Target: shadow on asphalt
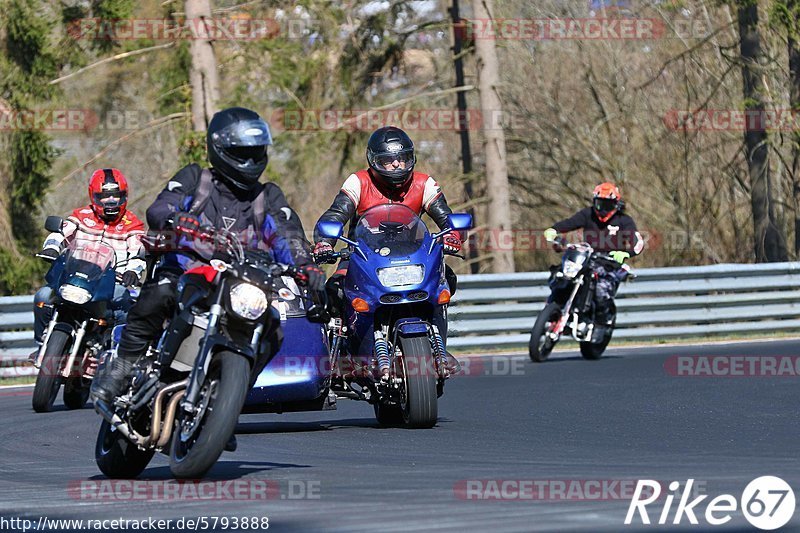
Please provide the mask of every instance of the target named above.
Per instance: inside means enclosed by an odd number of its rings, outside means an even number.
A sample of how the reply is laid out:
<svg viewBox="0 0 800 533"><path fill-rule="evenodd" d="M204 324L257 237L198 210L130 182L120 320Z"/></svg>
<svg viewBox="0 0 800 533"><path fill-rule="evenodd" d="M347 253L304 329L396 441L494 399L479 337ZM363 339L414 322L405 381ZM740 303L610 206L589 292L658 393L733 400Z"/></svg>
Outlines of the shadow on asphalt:
<svg viewBox="0 0 800 533"><path fill-rule="evenodd" d="M308 422L275 422L267 421L238 423L235 430L236 434L264 434L285 433L306 432L327 431L332 429L353 427L357 428L378 429L391 429L391 428L380 426L374 419L364 418L357 419L328 420Z"/></svg>
<svg viewBox="0 0 800 533"><path fill-rule="evenodd" d="M583 362L586 364L595 364L604 360L617 359L623 358L622 356L614 355L603 355L600 359L595 361L591 360L587 360L579 355L574 356L560 357L550 358L546 359L543 363L530 363L536 365L541 364L545 364L573 362L578 361Z"/></svg>
<svg viewBox="0 0 800 533"><path fill-rule="evenodd" d="M256 473L284 469L298 469L309 468L313 465L254 461L233 461L220 459L202 479L207 480L223 480L236 479ZM135 479L152 481L159 480L170 480L175 479L168 466L149 467ZM88 478L88 480L102 480L107 478L102 475L96 475Z"/></svg>

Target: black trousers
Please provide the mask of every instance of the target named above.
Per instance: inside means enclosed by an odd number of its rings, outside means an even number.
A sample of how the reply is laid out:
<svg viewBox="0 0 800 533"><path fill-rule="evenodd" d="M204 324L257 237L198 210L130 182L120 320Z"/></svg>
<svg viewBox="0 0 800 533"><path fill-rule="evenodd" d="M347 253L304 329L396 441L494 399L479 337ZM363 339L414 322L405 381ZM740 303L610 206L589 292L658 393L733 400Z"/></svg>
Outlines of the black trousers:
<svg viewBox="0 0 800 533"><path fill-rule="evenodd" d="M129 311L126 325L123 331L118 349L118 356L133 363L146 352L148 346L158 340L163 333L165 321L172 318L175 312L178 299L178 290L180 284L182 301L186 301L192 294L192 285L199 286L207 283L202 277L194 275L183 275L178 271L164 269L157 271L153 278L143 286L138 300ZM255 363L253 380L265 365L279 349L282 343L282 332L280 328L280 318L271 306L268 312L273 313L272 328L262 334L261 350Z"/></svg>

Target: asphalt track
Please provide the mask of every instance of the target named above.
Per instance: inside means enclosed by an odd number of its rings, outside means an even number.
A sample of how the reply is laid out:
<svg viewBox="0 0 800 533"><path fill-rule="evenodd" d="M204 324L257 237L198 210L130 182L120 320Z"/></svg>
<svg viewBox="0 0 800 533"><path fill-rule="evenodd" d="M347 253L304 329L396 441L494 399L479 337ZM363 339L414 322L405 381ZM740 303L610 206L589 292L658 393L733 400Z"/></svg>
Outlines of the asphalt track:
<svg viewBox="0 0 800 533"><path fill-rule="evenodd" d="M169 479L166 457L157 456L142 476L151 495L135 497L115 485L116 494L99 488L104 479L95 466L93 452L99 418L92 409L35 414L30 407L31 389L0 389L0 517L115 519L269 516L270 531L597 531L672 530L675 526L622 525L631 499L612 494L605 501L586 496L565 500L557 494L541 499L479 500L463 491L468 481L509 480L571 481L656 479L666 483L693 478L710 497L728 492L738 498L748 481L763 475L778 475L792 485L800 501L800 467L798 460L800 425L800 377L675 377L667 371L677 355L800 356L800 340L701 346L611 349L601 362L583 361L577 352L556 353L549 362L536 366L520 356L470 360L470 375L452 379L440 401L439 424L432 430L379 429L367 404L340 399L337 411L275 415L243 415L238 424L239 451L224 454L208 476L211 481L233 480L252 491L232 497L220 490L220 500L167 500L154 489ZM700 526L686 528L695 531L754 530L738 510L726 526ZM800 510L785 529L800 531ZM269 500L253 488L269 484ZM660 506L649 513L655 522Z"/></svg>

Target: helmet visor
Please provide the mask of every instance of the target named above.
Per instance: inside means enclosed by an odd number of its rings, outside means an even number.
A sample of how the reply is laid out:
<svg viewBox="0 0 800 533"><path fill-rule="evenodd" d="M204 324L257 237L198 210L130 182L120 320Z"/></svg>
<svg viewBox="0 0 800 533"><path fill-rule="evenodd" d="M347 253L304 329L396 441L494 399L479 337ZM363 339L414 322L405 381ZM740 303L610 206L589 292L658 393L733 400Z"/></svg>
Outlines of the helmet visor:
<svg viewBox="0 0 800 533"><path fill-rule="evenodd" d="M265 160L267 154L265 145L258 145L256 146L236 146L225 148L225 152L233 158L242 163L244 163L251 159L253 162Z"/></svg>
<svg viewBox="0 0 800 533"><path fill-rule="evenodd" d="M257 119L237 122L226 127L219 131L213 133L211 137L212 141L216 146L227 149L233 148L252 147L258 147L262 149L266 146L272 144L272 139L270 130L268 124L263 120Z"/></svg>
<svg viewBox="0 0 800 533"><path fill-rule="evenodd" d="M126 203L127 199L127 192L117 190L115 191L106 191L94 193L93 200L95 204L104 208L111 209L120 207Z"/></svg>
<svg viewBox="0 0 800 533"><path fill-rule="evenodd" d="M382 153L378 154L374 157L374 164L387 170L391 170L395 168L405 168L410 166L414 161L414 157L413 150L404 150L406 151Z"/></svg>
<svg viewBox="0 0 800 533"><path fill-rule="evenodd" d="M594 198L594 206L595 210L601 213L607 213L612 211L617 208L618 204L618 200L610 198Z"/></svg>

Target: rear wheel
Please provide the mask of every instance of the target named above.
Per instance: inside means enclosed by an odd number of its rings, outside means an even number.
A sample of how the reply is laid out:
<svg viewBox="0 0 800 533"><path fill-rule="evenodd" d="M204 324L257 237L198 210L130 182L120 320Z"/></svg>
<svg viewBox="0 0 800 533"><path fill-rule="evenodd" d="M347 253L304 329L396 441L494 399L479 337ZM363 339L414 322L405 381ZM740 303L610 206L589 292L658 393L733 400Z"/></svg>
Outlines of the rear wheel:
<svg viewBox="0 0 800 533"><path fill-rule="evenodd" d="M50 412L52 408L62 382L61 370L67 356L66 352L70 343L71 337L68 333L58 330L53 330L48 337L45 351L36 381L32 398L32 407L37 412Z"/></svg>
<svg viewBox="0 0 800 533"><path fill-rule="evenodd" d="M113 429L108 421L103 420L97 438L95 453L96 462L101 471L110 478L118 479L135 478L147 467L155 452L154 450L141 450L126 438L120 432Z"/></svg>
<svg viewBox="0 0 800 533"><path fill-rule="evenodd" d="M611 325L609 326L605 335L601 342L597 343L587 342L580 342L580 350L584 359L591 360L596 360L600 359L612 337L615 323L615 318Z"/></svg>
<svg viewBox="0 0 800 533"><path fill-rule="evenodd" d="M531 336L529 342L529 356L532 362L542 362L546 360L557 342L552 339L548 334L552 329L554 325L561 317L561 308L557 303L551 302L546 305L542 311L538 314L531 332Z"/></svg>
<svg viewBox="0 0 800 533"><path fill-rule="evenodd" d="M437 373L435 369L430 341L426 336L404 338L403 336L400 341L402 353L402 366L405 388L405 393L401 407L404 424L411 428L429 428L434 427L438 419Z"/></svg>
<svg viewBox="0 0 800 533"><path fill-rule="evenodd" d="M191 479L201 478L216 462L233 432L247 395L250 376L250 365L243 356L231 352L223 351L214 356L204 383L198 404L199 410L193 416L183 412L178 416L173 434L170 455L170 470L176 478Z"/></svg>

